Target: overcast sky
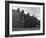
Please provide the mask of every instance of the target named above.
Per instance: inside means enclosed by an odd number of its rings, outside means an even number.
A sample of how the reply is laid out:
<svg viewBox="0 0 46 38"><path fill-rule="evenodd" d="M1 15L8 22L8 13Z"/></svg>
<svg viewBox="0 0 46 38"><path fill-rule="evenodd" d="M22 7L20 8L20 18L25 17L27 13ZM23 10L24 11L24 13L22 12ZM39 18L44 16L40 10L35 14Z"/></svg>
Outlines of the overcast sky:
<svg viewBox="0 0 46 38"><path fill-rule="evenodd" d="M25 10L24 11L25 14L29 13L31 17L33 15L38 18L39 21L40 19L40 8L38 7L25 7L13 6L12 8L16 10L18 9L16 8L20 8L20 12L21 10Z"/></svg>

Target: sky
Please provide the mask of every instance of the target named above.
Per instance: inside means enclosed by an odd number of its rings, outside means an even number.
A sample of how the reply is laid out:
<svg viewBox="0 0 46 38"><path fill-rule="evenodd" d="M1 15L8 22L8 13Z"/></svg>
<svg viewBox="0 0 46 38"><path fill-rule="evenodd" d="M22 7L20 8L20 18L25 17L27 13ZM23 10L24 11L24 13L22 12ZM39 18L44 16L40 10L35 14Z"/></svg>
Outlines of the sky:
<svg viewBox="0 0 46 38"><path fill-rule="evenodd" d="M13 6L12 8L15 10L17 10L17 8L20 8L20 12L21 12L21 10L25 10L24 11L25 14L29 13L30 16L33 16L33 14L35 18L36 16L39 21L40 19L40 8L38 7L25 7Z"/></svg>

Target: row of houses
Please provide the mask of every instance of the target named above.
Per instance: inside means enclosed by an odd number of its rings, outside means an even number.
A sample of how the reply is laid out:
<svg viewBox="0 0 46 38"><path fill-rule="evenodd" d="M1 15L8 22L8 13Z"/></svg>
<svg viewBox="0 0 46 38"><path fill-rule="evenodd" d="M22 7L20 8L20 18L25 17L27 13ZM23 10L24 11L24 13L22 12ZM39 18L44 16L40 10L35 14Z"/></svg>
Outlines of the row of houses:
<svg viewBox="0 0 46 38"><path fill-rule="evenodd" d="M36 27L40 27L40 21L35 17L33 16L35 15L31 16L28 14L30 13L24 14L24 10L21 10L21 13L19 7L17 10L12 9L12 15L13 13L12 18L12 22L13 28L29 28Z"/></svg>

